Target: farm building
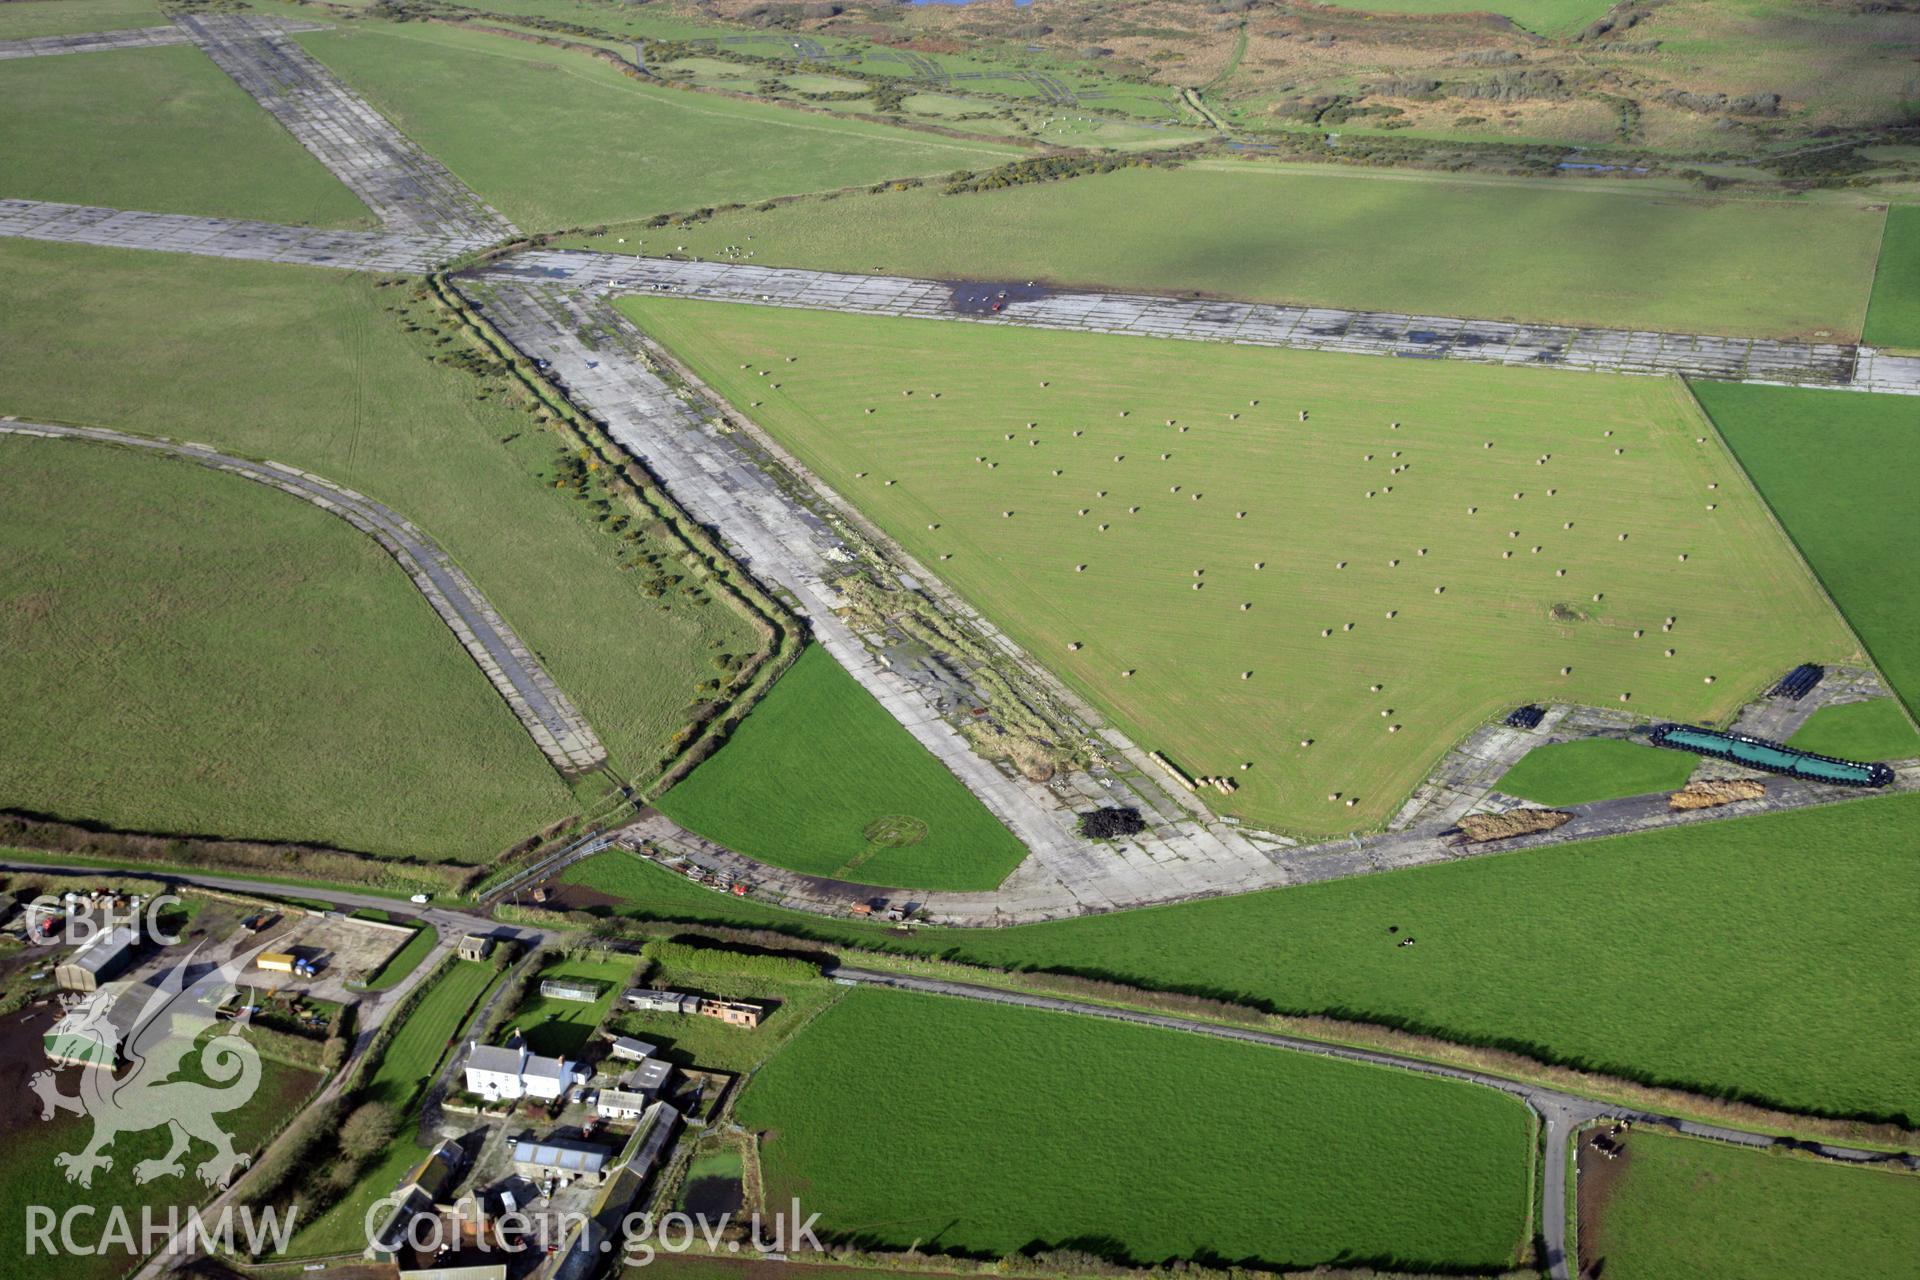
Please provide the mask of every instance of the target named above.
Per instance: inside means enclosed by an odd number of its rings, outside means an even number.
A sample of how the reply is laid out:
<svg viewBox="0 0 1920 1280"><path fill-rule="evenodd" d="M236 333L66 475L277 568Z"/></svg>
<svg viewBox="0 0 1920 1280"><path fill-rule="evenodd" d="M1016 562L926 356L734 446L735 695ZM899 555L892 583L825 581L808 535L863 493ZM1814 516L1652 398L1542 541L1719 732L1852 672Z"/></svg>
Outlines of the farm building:
<svg viewBox="0 0 1920 1280"><path fill-rule="evenodd" d="M550 1176L569 1182L581 1179L603 1181L613 1152L605 1146L571 1139L552 1138L544 1140L523 1139L514 1143L511 1154L514 1171L535 1180L542 1180Z"/></svg>
<svg viewBox="0 0 1920 1280"><path fill-rule="evenodd" d="M615 1036L612 1041L611 1053L613 1057L628 1061L643 1062L657 1052L657 1045L624 1036Z"/></svg>
<svg viewBox="0 0 1920 1280"><path fill-rule="evenodd" d="M623 998L626 1004L638 1010L679 1014L696 1012L699 998L664 990L637 988L629 988Z"/></svg>
<svg viewBox="0 0 1920 1280"><path fill-rule="evenodd" d="M563 1059L533 1055L523 1044L507 1047L485 1046L472 1043L464 1069L466 1090L492 1101L528 1098L551 1100L561 1097L585 1077L577 1065Z"/></svg>
<svg viewBox="0 0 1920 1280"><path fill-rule="evenodd" d="M623 1090L649 1095L656 1095L665 1087L673 1072L673 1065L661 1059L651 1058L641 1063L621 1079L620 1086Z"/></svg>
<svg viewBox="0 0 1920 1280"><path fill-rule="evenodd" d="M82 945L55 970L55 981L63 990L87 992L98 990L101 984L112 979L126 968L137 940L134 929L121 925L97 935Z"/></svg>
<svg viewBox="0 0 1920 1280"><path fill-rule="evenodd" d="M463 937L458 945L458 954L462 960L483 961L487 959L494 947L494 940L490 935L476 934L468 934Z"/></svg>
<svg viewBox="0 0 1920 1280"><path fill-rule="evenodd" d="M632 1092L623 1088L601 1090L596 1105L596 1113L603 1118L624 1120L637 1119L653 1101L647 1093Z"/></svg>
<svg viewBox="0 0 1920 1280"><path fill-rule="evenodd" d="M546 979L540 985L540 994L545 998L585 1003L593 1003L599 999L602 989L595 983L566 979Z"/></svg>
<svg viewBox="0 0 1920 1280"><path fill-rule="evenodd" d="M716 1019L730 1025L754 1028L758 1026L763 1015L762 1007L748 1002L708 999L703 999L698 1002L697 1012L704 1016Z"/></svg>
<svg viewBox="0 0 1920 1280"><path fill-rule="evenodd" d="M393 1261L406 1240L407 1232L417 1218L433 1209L456 1183L465 1164L465 1154L457 1143L449 1139L441 1142L412 1172L393 1197L394 1206L386 1220L372 1235L364 1256L375 1261Z"/></svg>

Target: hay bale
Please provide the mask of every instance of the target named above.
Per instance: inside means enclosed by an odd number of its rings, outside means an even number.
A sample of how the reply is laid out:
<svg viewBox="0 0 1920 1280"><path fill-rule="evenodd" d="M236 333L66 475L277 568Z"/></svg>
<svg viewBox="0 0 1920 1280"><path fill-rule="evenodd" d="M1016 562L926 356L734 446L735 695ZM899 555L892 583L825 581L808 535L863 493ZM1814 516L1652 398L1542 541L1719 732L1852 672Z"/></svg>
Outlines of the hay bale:
<svg viewBox="0 0 1920 1280"><path fill-rule="evenodd" d="M1458 825L1463 835L1471 842L1479 843L1556 830L1572 820L1572 815L1561 811L1529 807L1510 810L1499 814L1471 814L1460 819Z"/></svg>
<svg viewBox="0 0 1920 1280"><path fill-rule="evenodd" d="M1764 797L1766 789L1763 781L1756 779L1727 779L1692 783L1669 796L1669 809L1675 811L1700 810L1742 801L1758 800Z"/></svg>

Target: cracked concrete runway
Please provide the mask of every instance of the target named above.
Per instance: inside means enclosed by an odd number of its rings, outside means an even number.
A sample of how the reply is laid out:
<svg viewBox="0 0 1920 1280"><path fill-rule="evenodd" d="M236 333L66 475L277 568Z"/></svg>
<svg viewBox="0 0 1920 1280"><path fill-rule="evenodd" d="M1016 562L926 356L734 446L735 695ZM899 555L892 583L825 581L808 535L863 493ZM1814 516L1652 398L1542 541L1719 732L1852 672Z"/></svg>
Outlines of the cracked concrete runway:
<svg viewBox="0 0 1920 1280"><path fill-rule="evenodd" d="M0 434L93 442L162 453L267 485L328 511L374 538L393 556L491 682L556 769L570 775L604 764L607 754L592 729L475 586L434 541L386 506L317 476L274 462L257 462L222 453L204 445L131 435L111 430L30 423L0 418Z"/></svg>
<svg viewBox="0 0 1920 1280"><path fill-rule="evenodd" d="M494 242L515 234L513 226L288 37L275 20L246 16L180 16L175 23L227 74L253 97L393 231Z"/></svg>
<svg viewBox="0 0 1920 1280"><path fill-rule="evenodd" d="M965 287L939 281L763 267L736 263L692 262L541 249L525 253L494 269L598 293L659 292L718 301L1275 347L1389 357L1462 360L1503 365L1647 375L1675 374L1712 379L1920 395L1920 358L1893 356L1850 344L1798 342L1545 325L1218 301L1195 301L1123 293L1009 289L1001 311L962 305Z"/></svg>
<svg viewBox="0 0 1920 1280"><path fill-rule="evenodd" d="M425 274L451 259L490 243L473 237L320 229L232 219L128 211L30 200L0 199L0 237L6 237L349 270Z"/></svg>

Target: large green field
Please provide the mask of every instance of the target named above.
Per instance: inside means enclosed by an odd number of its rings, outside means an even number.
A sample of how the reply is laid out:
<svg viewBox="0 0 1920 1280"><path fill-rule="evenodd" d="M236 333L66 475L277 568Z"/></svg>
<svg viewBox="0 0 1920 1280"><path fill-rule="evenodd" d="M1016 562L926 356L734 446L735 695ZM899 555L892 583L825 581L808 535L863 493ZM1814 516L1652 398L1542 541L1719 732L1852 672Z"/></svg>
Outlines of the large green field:
<svg viewBox="0 0 1920 1280"><path fill-rule="evenodd" d="M1920 737L1897 699L1878 698L1868 701L1821 707L1790 740L1790 744L1803 750L1846 759L1869 761L1905 760L1920 755Z"/></svg>
<svg viewBox="0 0 1920 1280"><path fill-rule="evenodd" d="M201 258L7 241L0 248L9 305L0 319L0 411L196 440L303 467L389 504L438 541L527 643L607 744L615 770L650 772L718 672L717 657L752 653L758 641L740 616L672 566L672 550L634 526L617 535L598 507L561 486L564 441L509 401L511 394L448 363L460 339L403 285L386 288L369 276ZM647 555L684 580L652 598ZM359 794L334 797L343 808L365 803ZM417 721L431 740L431 715Z"/></svg>
<svg viewBox="0 0 1920 1280"><path fill-rule="evenodd" d="M1617 704L1676 719L1719 720L1796 662L1853 653L1853 642L1677 381L1567 374L633 297L620 306L1137 741L1196 776L1231 774L1242 786L1216 807L1254 823L1319 835L1375 825L1391 815L1444 751L1485 717L1521 701Z"/></svg>
<svg viewBox="0 0 1920 1280"><path fill-rule="evenodd" d="M1533 32L1551 35L1574 29L1599 17L1607 11L1605 0L1492 0L1486 3L1475 0L1330 0L1332 7L1378 13L1420 15L1492 13L1511 19L1515 24Z"/></svg>
<svg viewBox="0 0 1920 1280"><path fill-rule="evenodd" d="M1551 744L1533 749L1501 778L1497 788L1511 796L1545 805L1572 805L1676 789L1684 785L1698 762L1698 757L1624 739L1591 738Z"/></svg>
<svg viewBox="0 0 1920 1280"><path fill-rule="evenodd" d="M0 701L0 806L132 829L313 842L388 854L466 861L488 857L571 810L573 799L503 701L402 571L376 543L335 516L261 485L188 464L86 443L0 436L0 648L7 652L8 695Z"/></svg>
<svg viewBox="0 0 1920 1280"><path fill-rule="evenodd" d="M1907 1014L1920 952L1911 924L1920 903L1913 862L1920 849L1920 796L1897 796L1718 822L1330 883L1041 925L984 930L921 929L905 940L879 927L832 921L722 896L621 854L582 864L567 873L642 917L779 929L853 946L921 950L989 966L1074 972L1246 1001L1279 1011L1341 1015L1522 1052L1555 1061L1807 1110L1920 1120L1920 1065L1911 1051Z"/></svg>
<svg viewBox="0 0 1920 1280"><path fill-rule="evenodd" d="M303 1214L287 1254L292 1257L359 1253L368 1243L364 1224L369 1208L398 1185L409 1169L424 1159L430 1149L417 1145L413 1106L439 1069L473 1009L481 1003L500 973L487 963L454 960L413 1005L362 1087L362 1102L391 1105L403 1118L398 1133L385 1154L374 1161L351 1190L319 1215Z"/></svg>
<svg viewBox="0 0 1920 1280"><path fill-rule="evenodd" d="M0 40L7 40L165 25L166 19L152 0L16 0L0 5Z"/></svg>
<svg viewBox="0 0 1920 1280"><path fill-rule="evenodd" d="M1582 1265L1603 1264L1606 1280L1845 1280L1890 1280L1912 1276L1920 1248L1920 1176L1877 1169L1858 1169L1783 1153L1758 1152L1713 1142L1642 1131L1626 1138L1627 1151L1597 1214L1580 1221Z"/></svg>
<svg viewBox="0 0 1920 1280"><path fill-rule="evenodd" d="M540 230L642 218L653 214L999 163L1016 149L644 84L581 54L446 27L366 23L352 29L305 34L298 41L417 142L524 229Z"/></svg>
<svg viewBox="0 0 1920 1280"><path fill-rule="evenodd" d="M953 197L935 187L717 215L703 224L659 230L625 226L574 242L616 252L665 253L685 244L687 254L719 259L734 245L755 264L969 279L1015 279L1366 309L1761 336L1859 334L1881 229L1881 216L1843 198L1804 202L1714 198L1613 183L1553 182L1217 161L1177 170L1139 170Z"/></svg>
<svg viewBox="0 0 1920 1280"><path fill-rule="evenodd" d="M328 226L372 224L370 212L284 129L196 47L185 45L0 61L0 175L0 197ZM0 4L0 25L15 6Z"/></svg>
<svg viewBox="0 0 1920 1280"><path fill-rule="evenodd" d="M1920 205L1900 205L1889 209L1862 340L1872 345L1911 350L1920 349Z"/></svg>
<svg viewBox="0 0 1920 1280"><path fill-rule="evenodd" d="M1909 710L1920 710L1920 526L1912 517L1913 494L1920 491L1920 414L1912 397L1701 382L1693 388L1738 459Z"/></svg>
<svg viewBox="0 0 1920 1280"><path fill-rule="evenodd" d="M142 1254L138 1246L142 1210L150 1210L156 1222L166 1224L170 1209L183 1215L189 1206L204 1205L212 1194L197 1175L197 1164L213 1155L212 1148L196 1141L183 1158L184 1174L137 1182L135 1168L143 1161L162 1158L170 1147L170 1129L162 1123L143 1129L132 1123L110 1146L111 1167L96 1172L89 1188L70 1182L55 1161L61 1153L80 1151L93 1135L96 1122L91 1116L63 1114L41 1124L37 1102L31 1109L10 1105L5 1141L0 1170L15 1211L0 1214L0 1256L15 1258L22 1271L58 1276L62 1280L112 1280L125 1274ZM308 1098L318 1082L314 1074L261 1055L259 1086L241 1106L218 1119L236 1151L255 1155ZM32 1264L26 1205L43 1206L57 1216L78 1210L71 1219L74 1253L47 1262L45 1241L38 1246L39 1259ZM178 1077L210 1082L199 1054L187 1055ZM115 1236L108 1216L117 1208L132 1225L132 1241ZM76 1068L63 1070L58 1087L68 1095L77 1091ZM24 1092L24 1066L15 1086ZM36 1067L43 1061L36 1052L28 1059ZM53 1238L55 1251L61 1251L58 1233Z"/></svg>
<svg viewBox="0 0 1920 1280"><path fill-rule="evenodd" d="M740 1123L768 1133L761 1146L770 1206L796 1196L827 1232L872 1246L1007 1255L1041 1242L1153 1262L1203 1256L1266 1263L1316 1264L1365 1258L1401 1270L1502 1270L1528 1245L1531 1125L1522 1105L1494 1091L1163 1030L895 992L852 991L755 1076L737 1104ZM884 1131L890 1155L875 1152L874 1131Z"/></svg>
<svg viewBox="0 0 1920 1280"><path fill-rule="evenodd" d="M658 808L684 825L751 857L805 873L921 889L993 889L1023 859L1025 851L1016 839L823 649L807 649L716 755L658 800Z"/></svg>

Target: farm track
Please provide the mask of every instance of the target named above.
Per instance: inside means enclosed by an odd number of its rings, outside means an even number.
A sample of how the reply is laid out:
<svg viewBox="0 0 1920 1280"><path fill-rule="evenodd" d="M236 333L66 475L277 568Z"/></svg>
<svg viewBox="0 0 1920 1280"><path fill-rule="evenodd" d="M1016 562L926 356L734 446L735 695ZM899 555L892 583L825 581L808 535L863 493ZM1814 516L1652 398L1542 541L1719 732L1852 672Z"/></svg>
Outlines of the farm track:
<svg viewBox="0 0 1920 1280"><path fill-rule="evenodd" d="M334 514L377 541L397 562L491 682L555 769L567 776L597 767L606 761L606 752L592 729L471 581L427 535L384 505L317 476L278 463L249 461L202 445L131 435L111 430L47 425L0 418L0 434L98 443L164 454L266 485Z"/></svg>

